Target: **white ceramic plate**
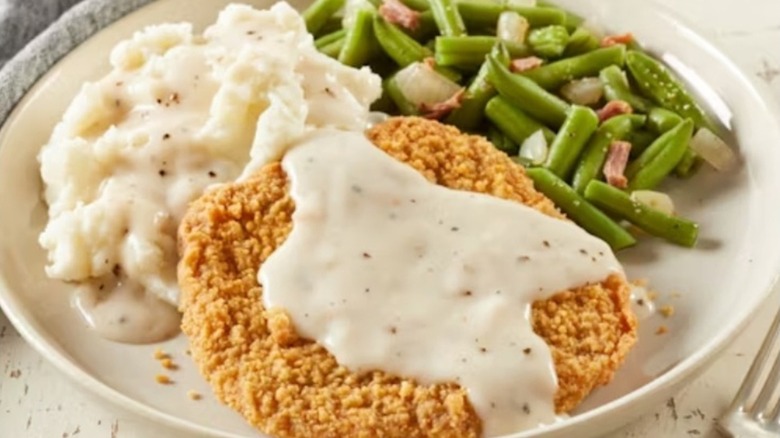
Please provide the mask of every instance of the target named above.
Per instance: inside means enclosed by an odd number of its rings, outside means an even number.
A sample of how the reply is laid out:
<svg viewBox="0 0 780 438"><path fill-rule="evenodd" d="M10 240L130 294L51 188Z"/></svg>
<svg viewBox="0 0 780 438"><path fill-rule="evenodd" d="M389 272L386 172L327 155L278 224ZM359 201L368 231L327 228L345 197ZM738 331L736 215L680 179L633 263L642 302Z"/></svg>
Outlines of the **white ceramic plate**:
<svg viewBox="0 0 780 438"><path fill-rule="evenodd" d="M619 254L633 278L651 278L653 288L661 293L659 303L675 305L676 315L666 321L657 316L643 322L638 345L612 384L595 392L572 418L553 427L517 435L553 437L599 435L623 425L669 395L706 365L733 337L766 296L780 269L780 191L780 133L777 128L778 112L730 61L672 14L652 2L637 0L560 0L561 4L595 19L614 32L630 31L685 76L724 124L732 129L744 163L736 173L725 175L703 170L692 180L668 186L682 214L701 223L701 243L693 251L654 241L643 242L638 248ZM70 377L96 393L128 409L186 431L221 436L257 435L241 418L209 397L195 403L185 396L190 388L209 395L207 386L185 354L186 340L182 336L159 345L133 346L104 342L87 329L69 305L70 286L46 279L43 270L45 255L35 242L46 220L46 210L39 197L41 190L36 155L68 103L84 81L99 78L107 69L107 54L113 45L146 24L186 20L201 28L212 21L226 0L201 1L195 8L188 0L160 0L115 23L75 50L47 74L18 106L0 133L0 305L14 325L34 347ZM176 384L165 386L155 383L154 376L162 370L152 355L158 346L171 353L182 368L171 374ZM660 324L668 325L670 333L662 337L654 334ZM269 5L268 1L248 1L257 6Z"/></svg>

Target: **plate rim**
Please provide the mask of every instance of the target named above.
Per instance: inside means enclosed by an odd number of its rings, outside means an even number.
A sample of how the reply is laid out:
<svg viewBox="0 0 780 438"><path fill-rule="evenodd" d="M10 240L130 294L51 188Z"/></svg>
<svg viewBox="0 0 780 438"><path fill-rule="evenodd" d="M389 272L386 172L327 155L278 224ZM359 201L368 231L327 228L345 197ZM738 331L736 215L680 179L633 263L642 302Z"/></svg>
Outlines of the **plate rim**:
<svg viewBox="0 0 780 438"><path fill-rule="evenodd" d="M50 343L38 328L37 322L14 296L5 277L0 276L0 306L9 321L25 340L30 345L60 371L81 387L131 412L169 427L187 432L231 438L238 438L242 436L200 425L156 409L140 401L136 400L105 384L74 363L64 351ZM749 307L745 308L740 316L734 319L720 335L711 339L660 377L654 379L643 386L616 399L557 424L505 436L516 438L528 438L562 431L591 420L604 420L605 415L619 411L630 412L634 405L658 395L663 388L678 388L686 383L685 379L711 363L744 328L776 288L780 279L780 259L775 264L774 275L758 283L763 284L762 292ZM754 93L758 98L774 122L769 128L775 138L780 139L780 108L765 85L754 79L730 58L715 41L706 37L698 26L690 22L668 6L653 0L647 3L667 20L674 22L691 31L692 36L697 37L699 46L708 50L710 55L718 59L722 66L744 82L743 88ZM0 139L17 117L24 103L42 80L60 63L66 61L69 54L87 41L125 17L141 13L159 0L140 0L136 6L105 23L95 32L81 41L77 41L60 56L52 61L39 76L32 79L16 101L11 103L5 120L0 113ZM89 0L83 3L106 3L111 0ZM0 73L14 66L14 57ZM639 411L634 416L642 415L645 411Z"/></svg>

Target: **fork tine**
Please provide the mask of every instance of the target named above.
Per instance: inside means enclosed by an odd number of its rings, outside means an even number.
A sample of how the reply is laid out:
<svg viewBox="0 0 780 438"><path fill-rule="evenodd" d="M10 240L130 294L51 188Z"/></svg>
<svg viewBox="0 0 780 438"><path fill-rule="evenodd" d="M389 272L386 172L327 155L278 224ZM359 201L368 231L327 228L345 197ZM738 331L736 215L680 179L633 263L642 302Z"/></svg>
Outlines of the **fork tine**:
<svg viewBox="0 0 780 438"><path fill-rule="evenodd" d="M772 413L770 413L768 417L771 422L775 423L776 426L780 427L780 400L778 400L776 404Z"/></svg>
<svg viewBox="0 0 780 438"><path fill-rule="evenodd" d="M752 412L754 418L764 417L763 413L767 411L768 404L777 387L780 382L780 352L775 357L773 366L768 374L761 390L753 405ZM777 338L777 331L773 326L774 336L768 333L767 340L768 341L772 338ZM768 342L768 352L772 350L774 342Z"/></svg>
<svg viewBox="0 0 780 438"><path fill-rule="evenodd" d="M767 363L767 357L778 336L780 329L780 310L775 318L763 343L757 355L735 397L729 409L731 411L742 411L750 396L756 386L757 381L764 367Z"/></svg>

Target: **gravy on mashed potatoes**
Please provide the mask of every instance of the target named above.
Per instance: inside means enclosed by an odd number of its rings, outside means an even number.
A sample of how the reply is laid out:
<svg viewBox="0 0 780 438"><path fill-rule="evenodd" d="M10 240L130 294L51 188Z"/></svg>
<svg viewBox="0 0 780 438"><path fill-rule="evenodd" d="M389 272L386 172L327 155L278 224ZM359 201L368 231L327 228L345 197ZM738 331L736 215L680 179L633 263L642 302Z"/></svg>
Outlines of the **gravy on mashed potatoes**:
<svg viewBox="0 0 780 438"><path fill-rule="evenodd" d="M79 284L75 302L89 324L102 336L116 341L138 343L159 341L178 332L176 265L177 259L176 229L188 204L211 185L234 180L283 155L286 148L310 129L325 127L362 131L370 105L381 93L380 78L366 69L352 69L318 52L298 13L285 3L278 3L266 11L242 5L229 5L202 35L194 34L191 24L166 24L149 27L118 45L111 53L111 71L103 79L85 85L68 108L39 156L50 220L38 241L49 254L46 272L52 278Z"/></svg>

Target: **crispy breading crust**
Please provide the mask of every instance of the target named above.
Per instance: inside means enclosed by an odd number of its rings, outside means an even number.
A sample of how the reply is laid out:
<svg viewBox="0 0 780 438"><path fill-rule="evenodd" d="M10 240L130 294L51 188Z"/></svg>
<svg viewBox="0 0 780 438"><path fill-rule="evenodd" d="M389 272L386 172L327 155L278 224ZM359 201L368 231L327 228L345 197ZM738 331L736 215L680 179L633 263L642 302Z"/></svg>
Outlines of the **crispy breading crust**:
<svg viewBox="0 0 780 438"><path fill-rule="evenodd" d="M190 339L192 356L219 399L241 413L252 425L279 437L475 437L481 435L481 422L468 402L465 391L454 384L423 385L379 371L357 375L340 366L323 347L297 336L285 312L264 310L257 278L258 267L286 238L292 227L293 202L288 194L288 181L279 163L268 165L246 182L220 186L192 204L180 227L181 260L178 271L182 292L183 330ZM559 413L573 409L596 385L607 383L636 339L636 321L630 310L626 281L614 275L602 283L562 293L533 305L533 329L550 344L560 385L555 400ZM562 217L551 202L535 190L523 170L481 137L463 135L453 128L419 118L395 118L369 131L369 138L388 153L414 167L432 181L451 188L481 192L528 204L551 216Z"/></svg>

